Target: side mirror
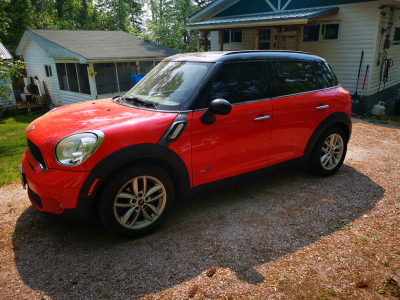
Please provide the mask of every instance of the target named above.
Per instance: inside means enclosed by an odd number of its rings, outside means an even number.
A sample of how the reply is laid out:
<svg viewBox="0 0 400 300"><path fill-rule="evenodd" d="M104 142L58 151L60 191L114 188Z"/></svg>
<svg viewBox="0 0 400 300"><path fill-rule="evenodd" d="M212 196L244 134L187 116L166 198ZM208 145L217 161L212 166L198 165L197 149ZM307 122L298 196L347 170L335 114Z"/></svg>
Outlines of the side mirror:
<svg viewBox="0 0 400 300"><path fill-rule="evenodd" d="M223 99L216 99L212 101L211 102L207 110L201 115L200 119L203 124L208 125L213 123L217 120L215 115L226 115L230 113L232 109L231 105L227 100Z"/></svg>

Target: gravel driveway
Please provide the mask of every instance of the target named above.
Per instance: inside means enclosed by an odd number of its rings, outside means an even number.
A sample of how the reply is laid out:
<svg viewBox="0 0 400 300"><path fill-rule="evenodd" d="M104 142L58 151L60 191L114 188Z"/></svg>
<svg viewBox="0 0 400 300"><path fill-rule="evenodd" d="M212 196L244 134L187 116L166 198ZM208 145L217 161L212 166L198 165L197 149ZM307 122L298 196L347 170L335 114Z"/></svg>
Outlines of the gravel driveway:
<svg viewBox="0 0 400 300"><path fill-rule="evenodd" d="M287 168L271 174L205 192L177 205L173 213L157 232L141 239L127 240L112 236L96 221L82 224L38 212L31 206L24 190L16 183L0 189L0 299L130 299L138 297L179 299L186 298L202 299L207 298L230 299L244 298L293 299L359 299L400 298L400 130L356 121L345 164L334 177L321 178L310 175L300 167Z"/></svg>

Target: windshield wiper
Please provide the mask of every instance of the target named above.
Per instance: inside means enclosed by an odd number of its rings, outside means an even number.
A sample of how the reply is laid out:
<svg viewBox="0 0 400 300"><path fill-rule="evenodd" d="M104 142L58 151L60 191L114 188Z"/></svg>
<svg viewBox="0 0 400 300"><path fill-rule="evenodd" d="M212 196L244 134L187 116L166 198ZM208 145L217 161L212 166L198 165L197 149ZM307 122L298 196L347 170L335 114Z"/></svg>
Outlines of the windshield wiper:
<svg viewBox="0 0 400 300"><path fill-rule="evenodd" d="M125 94L120 94L122 95L118 95L112 98L114 100L117 102L119 102L123 99Z"/></svg>
<svg viewBox="0 0 400 300"><path fill-rule="evenodd" d="M136 97L124 97L122 98L126 101L131 101L137 104L138 106L151 107L155 109L157 109L157 104L153 102L144 100Z"/></svg>

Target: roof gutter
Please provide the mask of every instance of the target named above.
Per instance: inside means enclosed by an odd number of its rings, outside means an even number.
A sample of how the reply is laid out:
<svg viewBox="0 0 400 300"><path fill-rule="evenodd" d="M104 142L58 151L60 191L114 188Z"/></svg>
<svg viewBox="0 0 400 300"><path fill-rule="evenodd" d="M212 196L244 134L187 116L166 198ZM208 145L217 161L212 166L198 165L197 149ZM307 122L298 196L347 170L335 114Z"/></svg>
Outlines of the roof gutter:
<svg viewBox="0 0 400 300"><path fill-rule="evenodd" d="M196 25L188 25L188 30L214 30L218 29L239 28L251 28L265 26L272 26L295 25L303 25L308 24L309 20L310 19L298 19L294 20L275 21L263 22L251 22L245 23L247 22L231 24L227 23L223 24L218 24Z"/></svg>

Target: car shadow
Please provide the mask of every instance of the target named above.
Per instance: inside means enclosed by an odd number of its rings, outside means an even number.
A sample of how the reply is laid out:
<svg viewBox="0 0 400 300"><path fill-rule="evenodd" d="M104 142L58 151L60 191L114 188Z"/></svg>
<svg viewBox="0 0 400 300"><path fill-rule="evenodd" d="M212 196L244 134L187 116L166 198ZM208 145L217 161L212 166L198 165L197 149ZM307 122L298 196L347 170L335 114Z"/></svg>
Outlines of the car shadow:
<svg viewBox="0 0 400 300"><path fill-rule="evenodd" d="M228 268L235 271L239 279L251 284L261 283L264 279L253 267L275 259L312 243L369 212L383 196L385 190L363 174L345 164L335 176L324 178L311 176L299 167L285 169L266 175L198 193L188 201L179 202L167 220L158 231L146 237L130 240L110 235L96 220L85 224L64 220L58 216L43 214L30 207L18 219L13 237L16 266L24 283L32 289L42 291L51 297L63 299L80 298L132 298L158 292L189 280L214 267Z"/></svg>

